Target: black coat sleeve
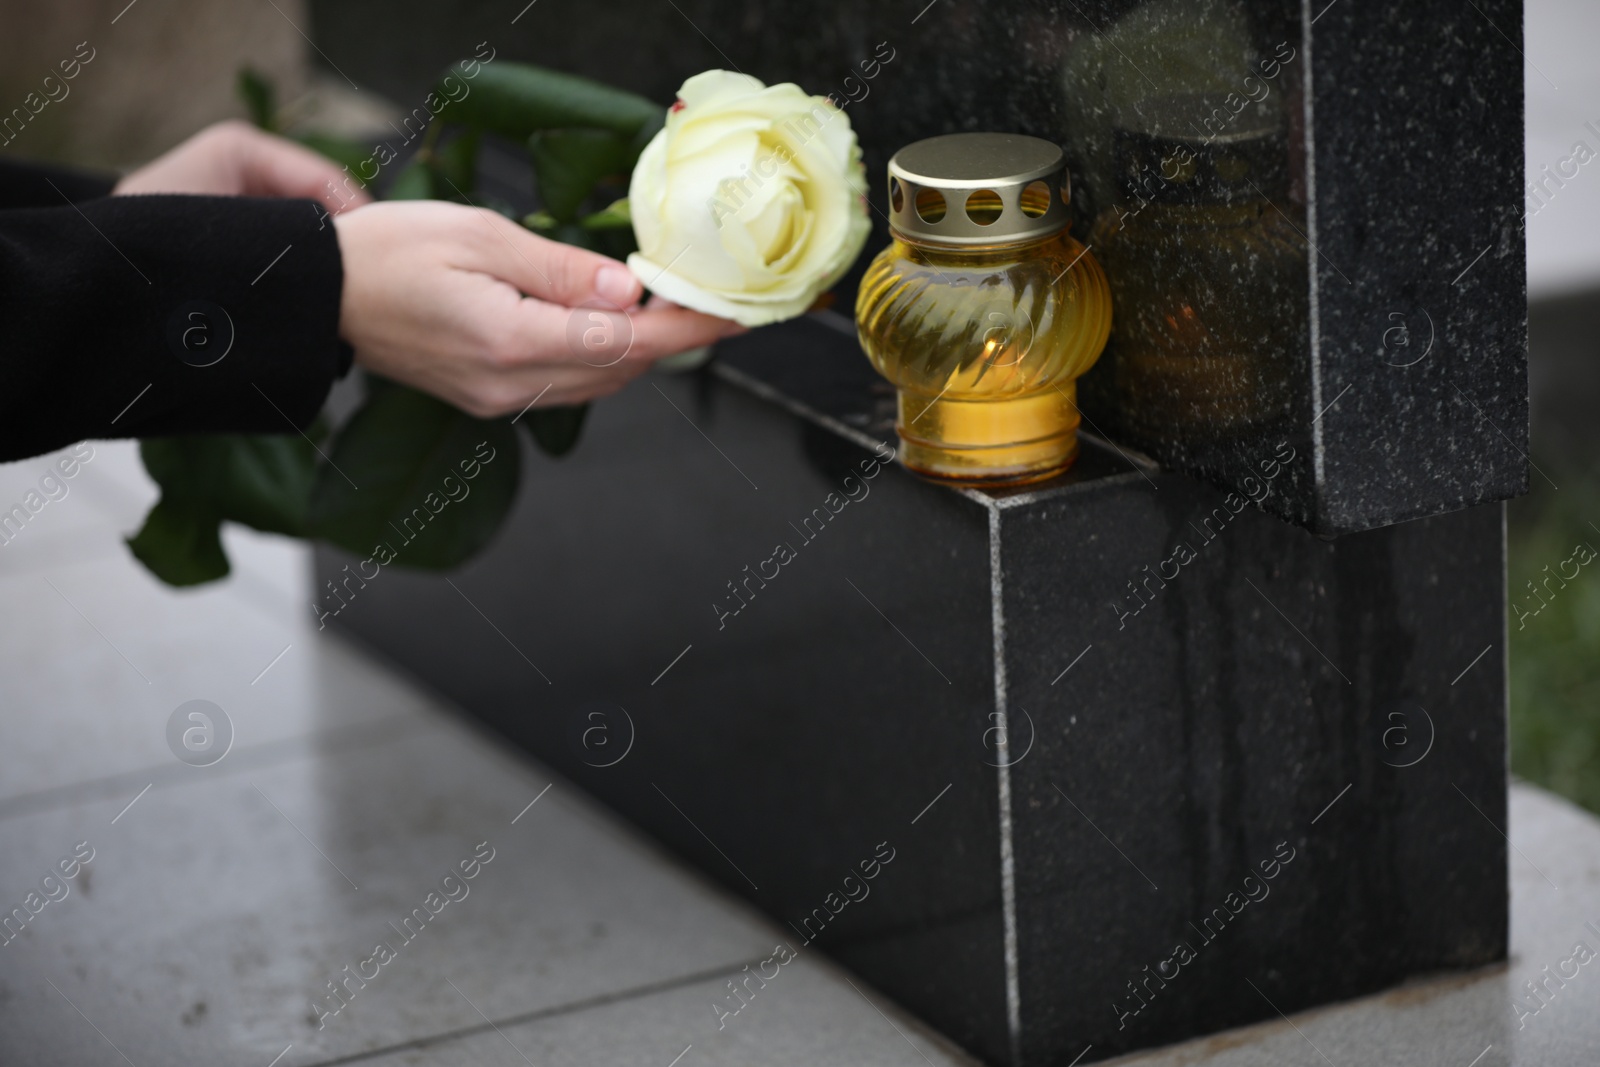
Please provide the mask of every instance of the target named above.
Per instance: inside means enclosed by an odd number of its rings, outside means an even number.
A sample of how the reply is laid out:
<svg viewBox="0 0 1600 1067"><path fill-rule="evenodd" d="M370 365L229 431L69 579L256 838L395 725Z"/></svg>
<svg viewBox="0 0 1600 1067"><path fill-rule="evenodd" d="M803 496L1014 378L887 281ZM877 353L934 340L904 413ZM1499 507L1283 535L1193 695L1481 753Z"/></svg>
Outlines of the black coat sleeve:
<svg viewBox="0 0 1600 1067"><path fill-rule="evenodd" d="M108 184L67 173L0 165L0 456L1 461L42 453L85 438L126 437L212 432L295 432L315 418L334 379L349 369L350 351L337 337L343 274L335 230L321 205L309 200L154 195L107 198Z"/></svg>
<svg viewBox="0 0 1600 1067"><path fill-rule="evenodd" d="M67 203L110 196L116 181L108 176L69 168L8 161L0 164L0 209L62 206Z"/></svg>

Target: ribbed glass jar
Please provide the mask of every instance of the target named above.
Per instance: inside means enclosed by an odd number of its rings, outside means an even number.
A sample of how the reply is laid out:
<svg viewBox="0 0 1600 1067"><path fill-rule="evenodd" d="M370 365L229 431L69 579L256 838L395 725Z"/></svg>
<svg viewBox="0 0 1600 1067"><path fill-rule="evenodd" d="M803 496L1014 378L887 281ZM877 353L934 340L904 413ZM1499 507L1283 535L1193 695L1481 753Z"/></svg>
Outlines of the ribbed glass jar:
<svg viewBox="0 0 1600 1067"><path fill-rule="evenodd" d="M893 242L874 259L859 287L856 314L860 341L871 363L898 389L898 429L905 466L930 477L972 484L1020 484L1045 479L1066 470L1077 456L1076 380L1095 363L1111 332L1111 296L1103 270L1084 247L1064 230L1044 238L979 245L945 245L925 239L914 240L892 229Z"/></svg>

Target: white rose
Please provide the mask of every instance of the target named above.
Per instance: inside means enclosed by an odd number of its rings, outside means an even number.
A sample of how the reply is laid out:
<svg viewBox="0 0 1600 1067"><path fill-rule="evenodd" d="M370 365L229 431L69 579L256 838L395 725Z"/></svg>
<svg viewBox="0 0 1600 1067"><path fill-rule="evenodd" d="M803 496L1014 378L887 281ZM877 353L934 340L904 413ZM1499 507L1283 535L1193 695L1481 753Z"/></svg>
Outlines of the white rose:
<svg viewBox="0 0 1600 1067"><path fill-rule="evenodd" d="M860 151L848 118L825 98L808 95L791 83L767 87L753 77L715 69L685 81L663 127L643 151L630 179L629 204L639 251L628 258L628 266L649 289L678 304L752 327L801 315L848 270L860 252L870 229Z"/></svg>

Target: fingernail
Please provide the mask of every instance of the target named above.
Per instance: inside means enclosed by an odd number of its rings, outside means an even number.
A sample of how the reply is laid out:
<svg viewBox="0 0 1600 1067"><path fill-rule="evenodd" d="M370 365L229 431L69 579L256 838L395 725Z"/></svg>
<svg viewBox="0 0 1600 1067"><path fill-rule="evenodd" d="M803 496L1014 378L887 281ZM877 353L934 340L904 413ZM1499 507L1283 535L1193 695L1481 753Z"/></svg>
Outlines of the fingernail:
<svg viewBox="0 0 1600 1067"><path fill-rule="evenodd" d="M625 308L637 302L639 293L638 282L626 268L619 265L608 265L600 268L596 276L595 289L598 296L619 308Z"/></svg>

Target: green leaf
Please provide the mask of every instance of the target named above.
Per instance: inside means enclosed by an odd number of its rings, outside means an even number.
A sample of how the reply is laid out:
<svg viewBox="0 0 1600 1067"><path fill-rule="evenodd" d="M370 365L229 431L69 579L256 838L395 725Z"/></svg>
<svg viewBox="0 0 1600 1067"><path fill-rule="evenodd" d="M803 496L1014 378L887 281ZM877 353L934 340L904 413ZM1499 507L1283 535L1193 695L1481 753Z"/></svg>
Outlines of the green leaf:
<svg viewBox="0 0 1600 1067"><path fill-rule="evenodd" d="M664 109L648 99L584 78L530 65L501 61L481 66L468 94L447 106L449 120L476 127L522 142L537 131L578 127L602 129L630 138L651 123L661 121ZM445 75L453 80L458 79L453 66ZM442 84L437 89L441 96L449 96Z"/></svg>
<svg viewBox="0 0 1600 1067"><path fill-rule="evenodd" d="M363 187L368 183L359 174L363 164L374 162L370 149L347 139L315 132L307 132L294 135L293 139L304 146L328 158L346 169L350 177Z"/></svg>
<svg viewBox="0 0 1600 1067"><path fill-rule="evenodd" d="M433 170L421 159L413 159L396 175L391 183L385 198L391 200L416 200L435 199L435 179Z"/></svg>
<svg viewBox="0 0 1600 1067"><path fill-rule="evenodd" d="M276 92L272 83L252 67L244 66L239 69L236 80L236 93L246 106L252 123L263 130L276 132Z"/></svg>
<svg viewBox="0 0 1600 1067"><path fill-rule="evenodd" d="M547 211L539 210L521 217L521 223L524 227L542 235L551 235L560 225L556 219Z"/></svg>
<svg viewBox="0 0 1600 1067"><path fill-rule="evenodd" d="M626 228L631 229L632 225L630 205L627 198L622 198L609 205L604 209L586 216L579 220L579 224L585 229L590 231Z"/></svg>
<svg viewBox="0 0 1600 1067"><path fill-rule="evenodd" d="M586 230L574 222L560 224L554 233L550 234L551 238L574 246L594 250L599 250L599 239L604 236L604 232Z"/></svg>
<svg viewBox="0 0 1600 1067"><path fill-rule="evenodd" d="M220 516L205 504L197 501L178 502L165 495L150 511L141 530L126 541L135 557L159 579L173 586L192 586L226 577L231 569L220 540Z"/></svg>
<svg viewBox="0 0 1600 1067"><path fill-rule="evenodd" d="M402 386L391 385L374 393L335 437L329 464L320 467L311 502L311 533L349 551L364 555L378 555L379 545L387 545L400 566L435 570L456 567L482 550L499 530L513 502L520 474L518 443L510 423L475 419L434 398Z"/></svg>
<svg viewBox="0 0 1600 1067"><path fill-rule="evenodd" d="M653 116L634 133L633 140L636 152L642 152L649 142L665 125L669 109L658 107Z"/></svg>
<svg viewBox="0 0 1600 1067"><path fill-rule="evenodd" d="M456 138L434 154L432 163L435 174L435 188L442 198L464 203L476 185L476 163L481 131L471 130Z"/></svg>
<svg viewBox="0 0 1600 1067"><path fill-rule="evenodd" d="M603 177L628 172L638 156L629 139L603 129L562 129L535 133L529 139L528 145L539 193L545 209L559 222L571 221L584 201Z"/></svg>
<svg viewBox="0 0 1600 1067"><path fill-rule="evenodd" d="M478 207L495 212L510 221L519 222L523 214L516 206L492 194L484 194L480 189L476 194L476 202Z"/></svg>
<svg viewBox="0 0 1600 1067"><path fill-rule="evenodd" d="M259 530L299 537L306 536L309 501L318 457L310 441L297 435L193 435L142 440L140 451L145 468L161 489L161 499L148 515L141 531L127 541L135 556L158 577L173 585L189 585L222 578L230 571L217 529L223 520L239 522ZM310 434L320 436L321 428L313 427Z"/></svg>
<svg viewBox="0 0 1600 1067"><path fill-rule="evenodd" d="M202 502L222 519L241 523L262 531L300 537L307 535L309 502L319 456L310 440L298 435L200 435L142 440L140 449L145 468L162 489L163 501ZM313 427L311 436L320 436L319 428Z"/></svg>
<svg viewBox="0 0 1600 1067"><path fill-rule="evenodd" d="M575 222L559 223L548 212L540 211L522 217L521 222L525 227L549 239L598 252L615 259L624 259L636 249L631 228L626 230L587 227Z"/></svg>
<svg viewBox="0 0 1600 1067"><path fill-rule="evenodd" d="M634 233L631 227L620 227L592 229L579 226L575 228L588 237L585 247L614 259L625 261L629 255L638 250Z"/></svg>
<svg viewBox="0 0 1600 1067"><path fill-rule="evenodd" d="M631 146L635 161L656 134L664 127L668 113L666 109L658 109L654 117L639 128L633 135L631 139Z"/></svg>
<svg viewBox="0 0 1600 1067"><path fill-rule="evenodd" d="M533 439L543 452L555 458L560 458L571 452L578 442L588 409L587 404L572 406L563 406L528 410L521 420Z"/></svg>

